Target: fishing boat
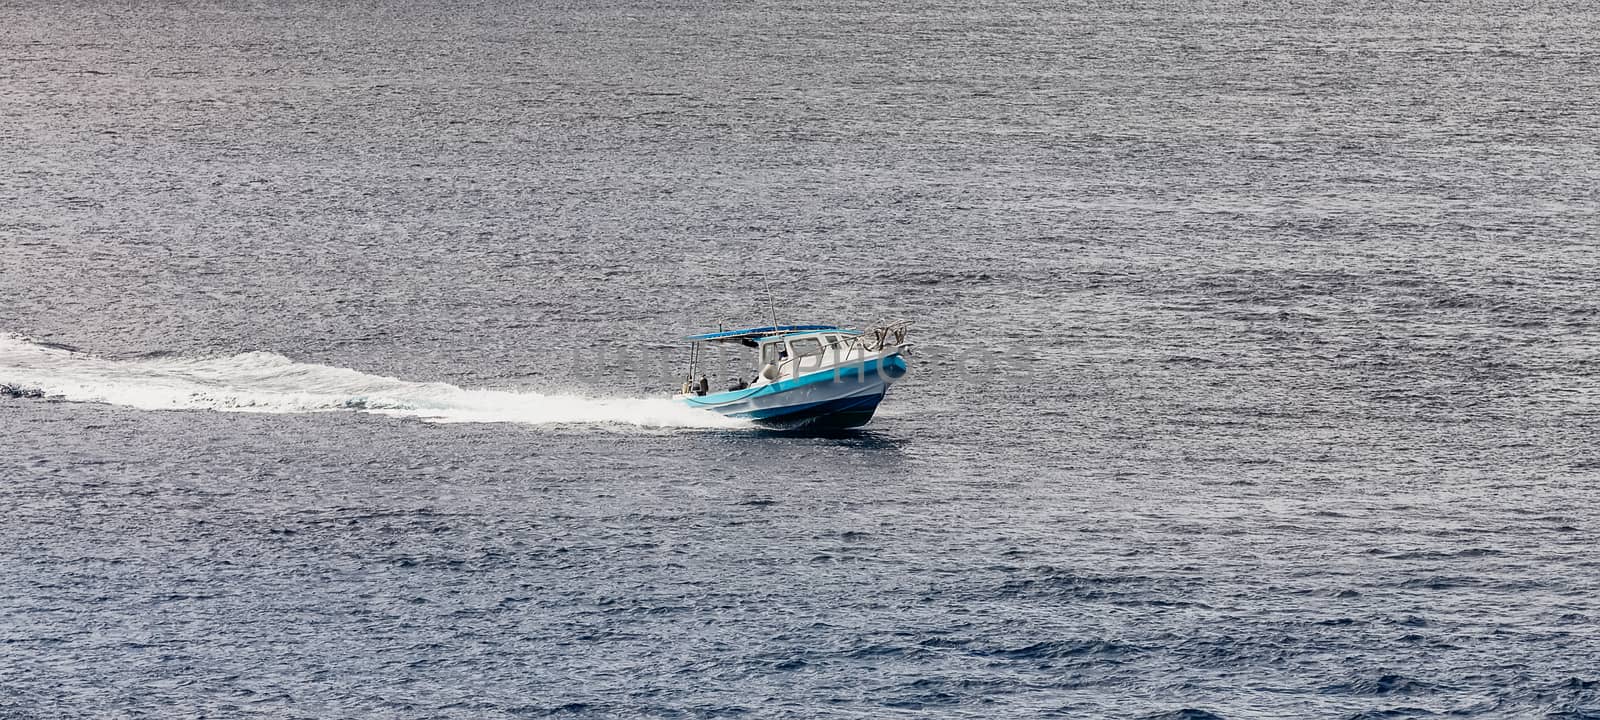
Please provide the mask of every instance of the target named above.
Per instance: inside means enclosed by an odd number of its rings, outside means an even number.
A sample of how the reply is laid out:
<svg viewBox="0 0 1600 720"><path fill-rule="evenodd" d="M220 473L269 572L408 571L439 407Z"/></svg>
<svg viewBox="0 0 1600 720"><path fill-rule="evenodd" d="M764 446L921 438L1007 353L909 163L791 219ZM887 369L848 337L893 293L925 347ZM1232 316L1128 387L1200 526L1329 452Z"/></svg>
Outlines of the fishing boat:
<svg viewBox="0 0 1600 720"><path fill-rule="evenodd" d="M782 428L850 428L867 424L893 382L906 375L907 321L878 325L863 332L830 325L774 325L706 333L687 337L691 343L689 373L675 398L690 406ZM755 356L755 369L748 372L742 369L726 372L728 349ZM713 374L726 376L717 378L727 389L712 390Z"/></svg>

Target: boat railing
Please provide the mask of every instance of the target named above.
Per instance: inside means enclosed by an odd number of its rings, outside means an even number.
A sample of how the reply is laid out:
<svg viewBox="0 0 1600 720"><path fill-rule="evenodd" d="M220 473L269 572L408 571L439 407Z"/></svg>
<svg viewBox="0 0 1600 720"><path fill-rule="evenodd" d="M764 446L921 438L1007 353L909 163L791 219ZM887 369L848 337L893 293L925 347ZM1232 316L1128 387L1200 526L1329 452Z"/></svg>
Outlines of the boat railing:
<svg viewBox="0 0 1600 720"><path fill-rule="evenodd" d="M887 348L903 346L912 323L908 320L894 320L879 323L865 330L859 338L866 349L872 352L877 352Z"/></svg>

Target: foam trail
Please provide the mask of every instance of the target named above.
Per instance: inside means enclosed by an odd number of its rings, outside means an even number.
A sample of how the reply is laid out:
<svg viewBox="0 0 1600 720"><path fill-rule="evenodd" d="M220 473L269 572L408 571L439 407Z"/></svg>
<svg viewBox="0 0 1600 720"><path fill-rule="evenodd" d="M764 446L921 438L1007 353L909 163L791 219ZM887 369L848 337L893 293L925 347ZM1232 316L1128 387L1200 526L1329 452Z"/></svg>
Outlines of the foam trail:
<svg viewBox="0 0 1600 720"><path fill-rule="evenodd" d="M537 424L595 423L661 427L743 427L746 423L688 407L667 399L610 399L525 392L465 389L445 383L419 383L362 373L355 370L295 362L278 354L255 352L219 358L173 358L111 360L69 350L37 344L21 336L0 334L0 384L75 401L99 402L151 410L196 409L239 412L288 413L349 410L415 417L435 422L507 422Z"/></svg>

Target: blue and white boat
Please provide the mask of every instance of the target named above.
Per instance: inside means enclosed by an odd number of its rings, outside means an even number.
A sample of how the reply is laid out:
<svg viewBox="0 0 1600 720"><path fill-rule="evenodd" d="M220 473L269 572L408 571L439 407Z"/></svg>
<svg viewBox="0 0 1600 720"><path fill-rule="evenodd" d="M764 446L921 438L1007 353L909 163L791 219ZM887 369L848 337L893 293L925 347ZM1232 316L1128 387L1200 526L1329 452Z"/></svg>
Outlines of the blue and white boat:
<svg viewBox="0 0 1600 720"><path fill-rule="evenodd" d="M896 322L875 327L864 332L830 325L774 325L708 333L686 337L692 344L688 378L675 398L693 407L783 428L850 428L868 423L893 382L904 376L908 368L904 355L908 322ZM748 375L743 369L728 373L722 384L728 389L712 392L712 373L727 366L727 350L739 348L742 354L754 350L757 369Z"/></svg>

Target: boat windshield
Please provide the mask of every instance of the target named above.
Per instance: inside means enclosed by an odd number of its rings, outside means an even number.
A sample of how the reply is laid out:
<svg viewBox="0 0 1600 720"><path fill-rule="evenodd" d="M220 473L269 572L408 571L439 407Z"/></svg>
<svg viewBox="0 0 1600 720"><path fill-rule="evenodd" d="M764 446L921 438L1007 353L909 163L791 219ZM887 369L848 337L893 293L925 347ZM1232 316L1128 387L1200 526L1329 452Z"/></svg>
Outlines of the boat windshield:
<svg viewBox="0 0 1600 720"><path fill-rule="evenodd" d="M791 340L789 344L796 357L805 357L821 355L823 352L820 340L812 337Z"/></svg>

